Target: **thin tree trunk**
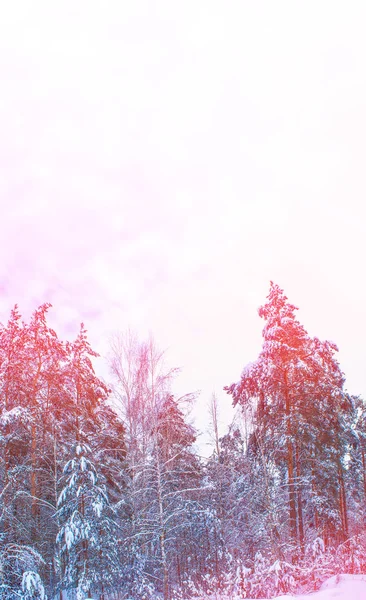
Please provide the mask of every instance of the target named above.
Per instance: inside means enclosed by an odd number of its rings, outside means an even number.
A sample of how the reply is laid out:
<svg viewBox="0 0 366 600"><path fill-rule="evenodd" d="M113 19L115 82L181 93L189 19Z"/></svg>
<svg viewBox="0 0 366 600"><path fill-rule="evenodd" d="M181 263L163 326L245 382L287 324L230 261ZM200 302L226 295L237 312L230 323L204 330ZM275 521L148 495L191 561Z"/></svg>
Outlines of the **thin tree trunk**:
<svg viewBox="0 0 366 600"><path fill-rule="evenodd" d="M42 363L40 352L38 350L38 362L37 371L33 381L32 405L33 411L33 422L31 426L31 479L30 483L31 489L31 496L32 534L32 540L35 541L38 536L37 518L38 514L37 489L37 468L38 464L37 453L37 429L34 420L39 416L36 414L37 404L37 386L41 371ZM37 347L38 336L36 332L35 344Z"/></svg>
<svg viewBox="0 0 366 600"><path fill-rule="evenodd" d="M286 371L284 376L285 380L285 392L287 427L287 460L288 476L289 498L289 510L290 532L291 541L296 545L298 541L297 528L296 494L294 476L294 456L292 440L291 406L290 401L290 397L288 387L287 374Z"/></svg>
<svg viewBox="0 0 366 600"><path fill-rule="evenodd" d="M316 537L318 535L319 523L318 511L317 510L315 502L314 505L314 525L316 533ZM315 474L314 470L314 466L312 466L312 493L315 498L316 495ZM314 455L312 459L313 461L314 459Z"/></svg>
<svg viewBox="0 0 366 600"><path fill-rule="evenodd" d="M31 525L31 533L32 543L37 542L36 541L39 536L39 506L37 500L39 495L38 490L37 469L38 465L37 454L37 439L36 426L32 423L31 430L31 501L31 514L32 518Z"/></svg>
<svg viewBox="0 0 366 600"><path fill-rule="evenodd" d="M37 467L36 454L37 445L36 432L36 428L34 423L31 428L31 462L32 466L31 471L31 485L32 507L32 515L35 520L36 516L36 509L37 503L36 505L37 484L36 471Z"/></svg>
<svg viewBox="0 0 366 600"><path fill-rule="evenodd" d="M296 501L296 497L294 477L294 464L293 449L292 442L288 439L287 448L288 454L287 458L288 464L288 473L289 495L289 506L290 528L290 533L292 541L296 544L298 540L297 539L297 520Z"/></svg>
<svg viewBox="0 0 366 600"><path fill-rule="evenodd" d="M363 481L364 493L365 505L366 503L366 461L365 452L363 444L363 441L361 441L361 454L363 469Z"/></svg>
<svg viewBox="0 0 366 600"><path fill-rule="evenodd" d="M301 489L299 486L301 472L299 456L299 451L297 443L296 446L296 469L297 481L296 490L297 500L298 522L299 537L301 556L304 552L304 526L303 519L302 504Z"/></svg>
<svg viewBox="0 0 366 600"><path fill-rule="evenodd" d="M159 515L160 535L159 539L160 543L160 550L163 572L163 596L164 600L168 600L169 596L169 585L168 568L166 551L165 542L165 534L164 511L163 499L162 486L163 486L158 444L155 439L156 449L157 486L158 498Z"/></svg>
<svg viewBox="0 0 366 600"><path fill-rule="evenodd" d="M89 540L85 539L82 542L82 555L84 564L83 565L83 572L85 575L86 580L88 579L89 563L88 565L89 560L88 553L88 541ZM85 513L85 503L84 494L80 494L80 513L83 521L84 521ZM88 597L90 597L91 593L90 592L90 587L87 592ZM79 586L79 578L78 580L78 588Z"/></svg>
<svg viewBox="0 0 366 600"><path fill-rule="evenodd" d="M338 465L339 491L339 500L341 517L342 527L342 534L343 540L348 538L348 523L346 502L346 498L344 480L343 474L342 467L339 460Z"/></svg>

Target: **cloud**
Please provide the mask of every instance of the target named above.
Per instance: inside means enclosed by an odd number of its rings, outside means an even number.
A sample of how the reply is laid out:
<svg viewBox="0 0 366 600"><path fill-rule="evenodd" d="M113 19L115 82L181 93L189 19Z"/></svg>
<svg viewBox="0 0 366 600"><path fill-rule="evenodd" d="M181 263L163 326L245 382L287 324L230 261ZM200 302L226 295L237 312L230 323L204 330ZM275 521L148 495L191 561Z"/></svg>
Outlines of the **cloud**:
<svg viewBox="0 0 366 600"><path fill-rule="evenodd" d="M354 8L325 3L315 7L286 2L281 5L208 2L81 2L48 3L8 2L0 23L0 76L4 84L0 100L1 285L1 313L3 321L16 301L25 314L47 299L55 305L49 315L68 336L84 320L99 350L106 348L109 332L132 325L142 332L152 329L163 346L170 346L172 361L184 365L181 387L210 389L234 381L246 360L252 360L260 340L261 323L256 317L256 307L263 302L270 278L278 281L303 312L305 326L320 336L327 335L342 342L343 359L357 392L366 388L361 362L363 352L365 289L363 257L364 221L359 210L365 194L364 157L366 84L363 61L365 46L362 15Z"/></svg>

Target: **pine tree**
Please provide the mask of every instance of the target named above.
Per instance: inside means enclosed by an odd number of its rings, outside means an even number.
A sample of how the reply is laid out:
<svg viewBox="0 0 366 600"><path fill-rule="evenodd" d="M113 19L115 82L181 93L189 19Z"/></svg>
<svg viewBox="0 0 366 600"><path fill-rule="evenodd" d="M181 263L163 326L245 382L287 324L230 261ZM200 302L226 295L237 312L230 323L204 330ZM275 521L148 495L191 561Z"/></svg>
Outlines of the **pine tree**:
<svg viewBox="0 0 366 600"><path fill-rule="evenodd" d="M366 402L360 397L352 397L353 413L350 427L351 435L349 447L348 464L348 468L346 472L346 477L348 493L348 500L350 511L350 534L355 535L360 534L364 529L366 525Z"/></svg>
<svg viewBox="0 0 366 600"><path fill-rule="evenodd" d="M108 504L108 499L105 486L93 463L90 459L91 449L86 443L81 442L76 445L74 455L66 464L64 468L64 486L58 500L58 516L60 527L57 540L60 545L61 559L64 565L63 574L61 585L63 589L76 588L79 598L90 597L92 587L99 587L101 560L110 529L110 524L104 514Z"/></svg>
<svg viewBox="0 0 366 600"><path fill-rule="evenodd" d="M83 325L75 342L63 343L48 325L46 317L50 304L44 304L34 312L29 324L22 322L17 307L12 312L7 326L0 326L0 524L0 560L4 567L1 584L4 598L21 590L23 581L24 594L36 593L34 585L41 578L44 582L45 593L54 597L60 573L58 555L54 546L58 528L56 504L60 491L62 469L76 445L85 441L92 451L91 462L95 467L107 494L109 490L114 501L106 507L99 535L104 540L99 550L98 566L103 568L99 587L101 594L118 579L118 558L111 541L115 536L115 505L123 504L123 490L126 482L124 428L114 411L106 405L108 390L105 384L96 377L90 358L98 355L90 348Z"/></svg>
<svg viewBox="0 0 366 600"><path fill-rule="evenodd" d="M13 311L6 327L2 326L0 336L1 372L0 382L1 388L0 404L4 463L4 539L9 543L15 543L30 548L44 558L42 576L49 578L49 566L52 562L56 525L53 515L55 511L56 498L52 463L49 459L52 454L52 408L61 394L60 365L65 355L63 346L52 329L47 326L46 315L50 304L44 304L34 312L29 324L22 323L16 306Z"/></svg>
<svg viewBox="0 0 366 600"><path fill-rule="evenodd" d="M295 316L296 307L288 302L282 290L272 282L267 302L258 312L265 321L263 332L263 345L258 359L244 369L240 382L225 389L233 396L234 405L254 406L254 437L269 460L273 462L282 481L287 484L289 534L292 545L304 548L305 528L325 531L328 536L336 536L336 530L340 529L344 538L347 534L347 511L344 487L344 461L348 441L344 425L350 409L350 401L343 389L344 377L334 356L337 349L334 343L311 338ZM307 523L303 521L305 508Z"/></svg>
<svg viewBox="0 0 366 600"><path fill-rule="evenodd" d="M98 589L102 594L115 583L117 576L117 566L116 530L113 509L108 498L108 491L115 495L122 492L124 464L125 451L124 440L124 427L113 411L106 405L109 389L95 374L90 357L98 357L97 353L91 350L83 323L75 342L66 344L67 358L64 367L64 410L62 442L67 453L73 452L74 456L66 462L64 469L67 485L64 485L58 501L59 532L57 538L60 543L62 570L61 588L65 586L77 589L80 596L84 593L90 594L91 587ZM98 577L98 571L102 568L102 575ZM75 531L71 528L75 525Z"/></svg>

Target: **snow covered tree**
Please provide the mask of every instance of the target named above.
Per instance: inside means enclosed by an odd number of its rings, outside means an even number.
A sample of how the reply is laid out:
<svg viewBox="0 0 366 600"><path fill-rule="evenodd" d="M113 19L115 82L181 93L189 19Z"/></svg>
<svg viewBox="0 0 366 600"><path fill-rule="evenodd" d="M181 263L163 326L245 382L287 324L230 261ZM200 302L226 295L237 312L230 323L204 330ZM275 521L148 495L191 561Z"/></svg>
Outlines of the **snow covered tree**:
<svg viewBox="0 0 366 600"><path fill-rule="evenodd" d="M350 534L355 535L360 533L366 528L366 402L360 397L352 397L353 412L350 427L351 432L346 479L347 499L349 506L350 519L349 517Z"/></svg>
<svg viewBox="0 0 366 600"><path fill-rule="evenodd" d="M286 484L288 492L288 509L289 535L293 547L303 548L306 533L304 525L319 531L324 531L333 538L339 530L344 539L347 535L347 511L344 487L344 462L348 443L347 420L351 405L349 397L343 390L344 377L334 356L337 349L334 343L311 338L295 316L296 307L288 302L282 290L272 282L267 302L258 312L265 321L263 332L263 345L258 359L245 367L239 382L224 389L233 396L234 405L252 406L254 411L254 430L252 441L275 466L282 485ZM304 520L304 509L306 509L306 524Z"/></svg>
<svg viewBox="0 0 366 600"><path fill-rule="evenodd" d="M165 599L170 598L172 587L188 567L189 546L190 512L195 501L199 486L199 462L193 451L195 432L186 422L181 408L182 404L192 400L192 395L176 400L169 389L174 370L164 370L163 355L156 347L152 339L145 343L140 343L132 333L115 338L110 359L111 368L116 380L115 396L120 405L126 426L126 437L127 459L131 479L128 490L130 501L130 531L126 533L126 554L130 556L130 573L135 567L135 561L131 555L133 550L139 557L138 573L141 580L134 584L134 589L146 590L146 575Z"/></svg>
<svg viewBox="0 0 366 600"><path fill-rule="evenodd" d="M62 386L60 371L65 352L63 345L58 339L55 333L46 323L46 314L50 305L46 303L33 312L29 325L20 321L20 316L16 307L13 311L6 327L1 326L0 339L1 372L0 381L0 403L1 447L4 457L4 534L7 542L29 547L42 554L45 561L42 575L48 578L50 574L48 570L52 562L56 524L53 518L56 502L54 463L53 458L53 409L60 398Z"/></svg>
<svg viewBox="0 0 366 600"><path fill-rule="evenodd" d="M200 466L193 449L193 444L197 438L193 427L186 422L178 401L171 394L167 394L159 403L155 424L152 431L153 443L152 459L149 474L149 482L156 495L150 498L149 512L153 520L158 516L158 526L157 531L162 561L164 584L164 598L170 597L169 585L174 582L176 573L184 571L188 568L187 559L189 552L189 543L186 535L190 527L190 516L192 511L197 510L197 501L200 482Z"/></svg>
<svg viewBox="0 0 366 600"><path fill-rule="evenodd" d="M43 584L41 579L38 573L31 571L27 571L23 573L21 589L21 600L46 600L47 598Z"/></svg>
<svg viewBox="0 0 366 600"><path fill-rule="evenodd" d="M58 500L59 532L57 538L60 543L62 579L60 585L77 589L79 594L85 593L89 596L91 587L103 593L118 579L117 567L118 563L115 520L108 497L108 492L115 496L115 503L123 501L123 482L126 478L124 462L125 455L124 428L117 416L106 404L109 389L95 374L90 357L99 356L91 348L86 335L86 331L82 323L79 334L73 343L66 343L67 358L64 367L64 388L63 409L64 409L62 442L65 453L73 452L73 457L68 460L64 468L64 484Z"/></svg>
<svg viewBox="0 0 366 600"><path fill-rule="evenodd" d="M3 577L3 583L9 591L20 590L23 572L36 573L37 577L29 575L23 582L38 582L38 575L43 579L46 593L52 596L56 589L59 572L55 547L58 524L55 516L61 476L63 467L78 442L86 440L92 449L94 464L116 502L122 502L126 476L124 434L124 427L114 411L106 403L109 389L95 375L90 358L98 355L90 349L83 326L75 342L64 344L47 324L47 311L51 305L45 303L33 313L29 323L22 322L17 307L13 310L6 326L0 325L0 489L1 507L0 530L0 552L7 575ZM111 568L115 570L117 559L113 562L105 558L99 562L111 567L103 570L104 584L111 585ZM111 523L112 507L106 512ZM31 594L31 584L25 593Z"/></svg>
<svg viewBox="0 0 366 600"><path fill-rule="evenodd" d="M63 565L62 572L61 589L77 588L78 598L90 597L92 588L99 587L101 560L107 548L110 552L112 546L110 537L111 523L106 516L105 512L108 505L108 499L105 486L93 463L90 459L91 449L85 442L79 442L75 448L74 456L67 462L64 468L64 485L58 500L58 517L60 525L57 541L60 545L61 560Z"/></svg>
<svg viewBox="0 0 366 600"><path fill-rule="evenodd" d="M46 596L43 583L39 572L44 567L45 563L41 555L30 546L19 544L14 541L6 541L6 537L3 531L4 508L1 495L0 497L0 586L0 597L4 600L12 600L19 597L25 600L32 598L43 598L46 600Z"/></svg>

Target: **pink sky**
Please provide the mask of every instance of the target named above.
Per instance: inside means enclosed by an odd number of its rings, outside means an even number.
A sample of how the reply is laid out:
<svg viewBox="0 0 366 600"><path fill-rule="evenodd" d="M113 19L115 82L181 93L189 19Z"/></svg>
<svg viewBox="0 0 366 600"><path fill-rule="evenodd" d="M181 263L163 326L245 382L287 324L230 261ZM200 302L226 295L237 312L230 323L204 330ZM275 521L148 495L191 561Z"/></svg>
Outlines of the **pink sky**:
<svg viewBox="0 0 366 600"><path fill-rule="evenodd" d="M260 347L262 323L256 310L265 300L271 278L283 288L291 301L300 307L299 318L311 334L337 342L349 391L366 396L365 155L366 126L365 13L362 3L308 2L236 2L108 1L14 2L2 9L0 28L0 187L2 207L0 320L5 321L15 301L25 316L41 302L52 301L51 321L61 336L74 337L80 321L85 321L94 348L104 354L110 333L131 326L142 334L151 330L160 346L168 348L167 363L184 368L176 387L179 392L203 390L197 407L197 425L206 427L205 404L215 389L222 402L223 420L227 419L229 399L221 388L239 378L243 364L256 358Z"/></svg>

